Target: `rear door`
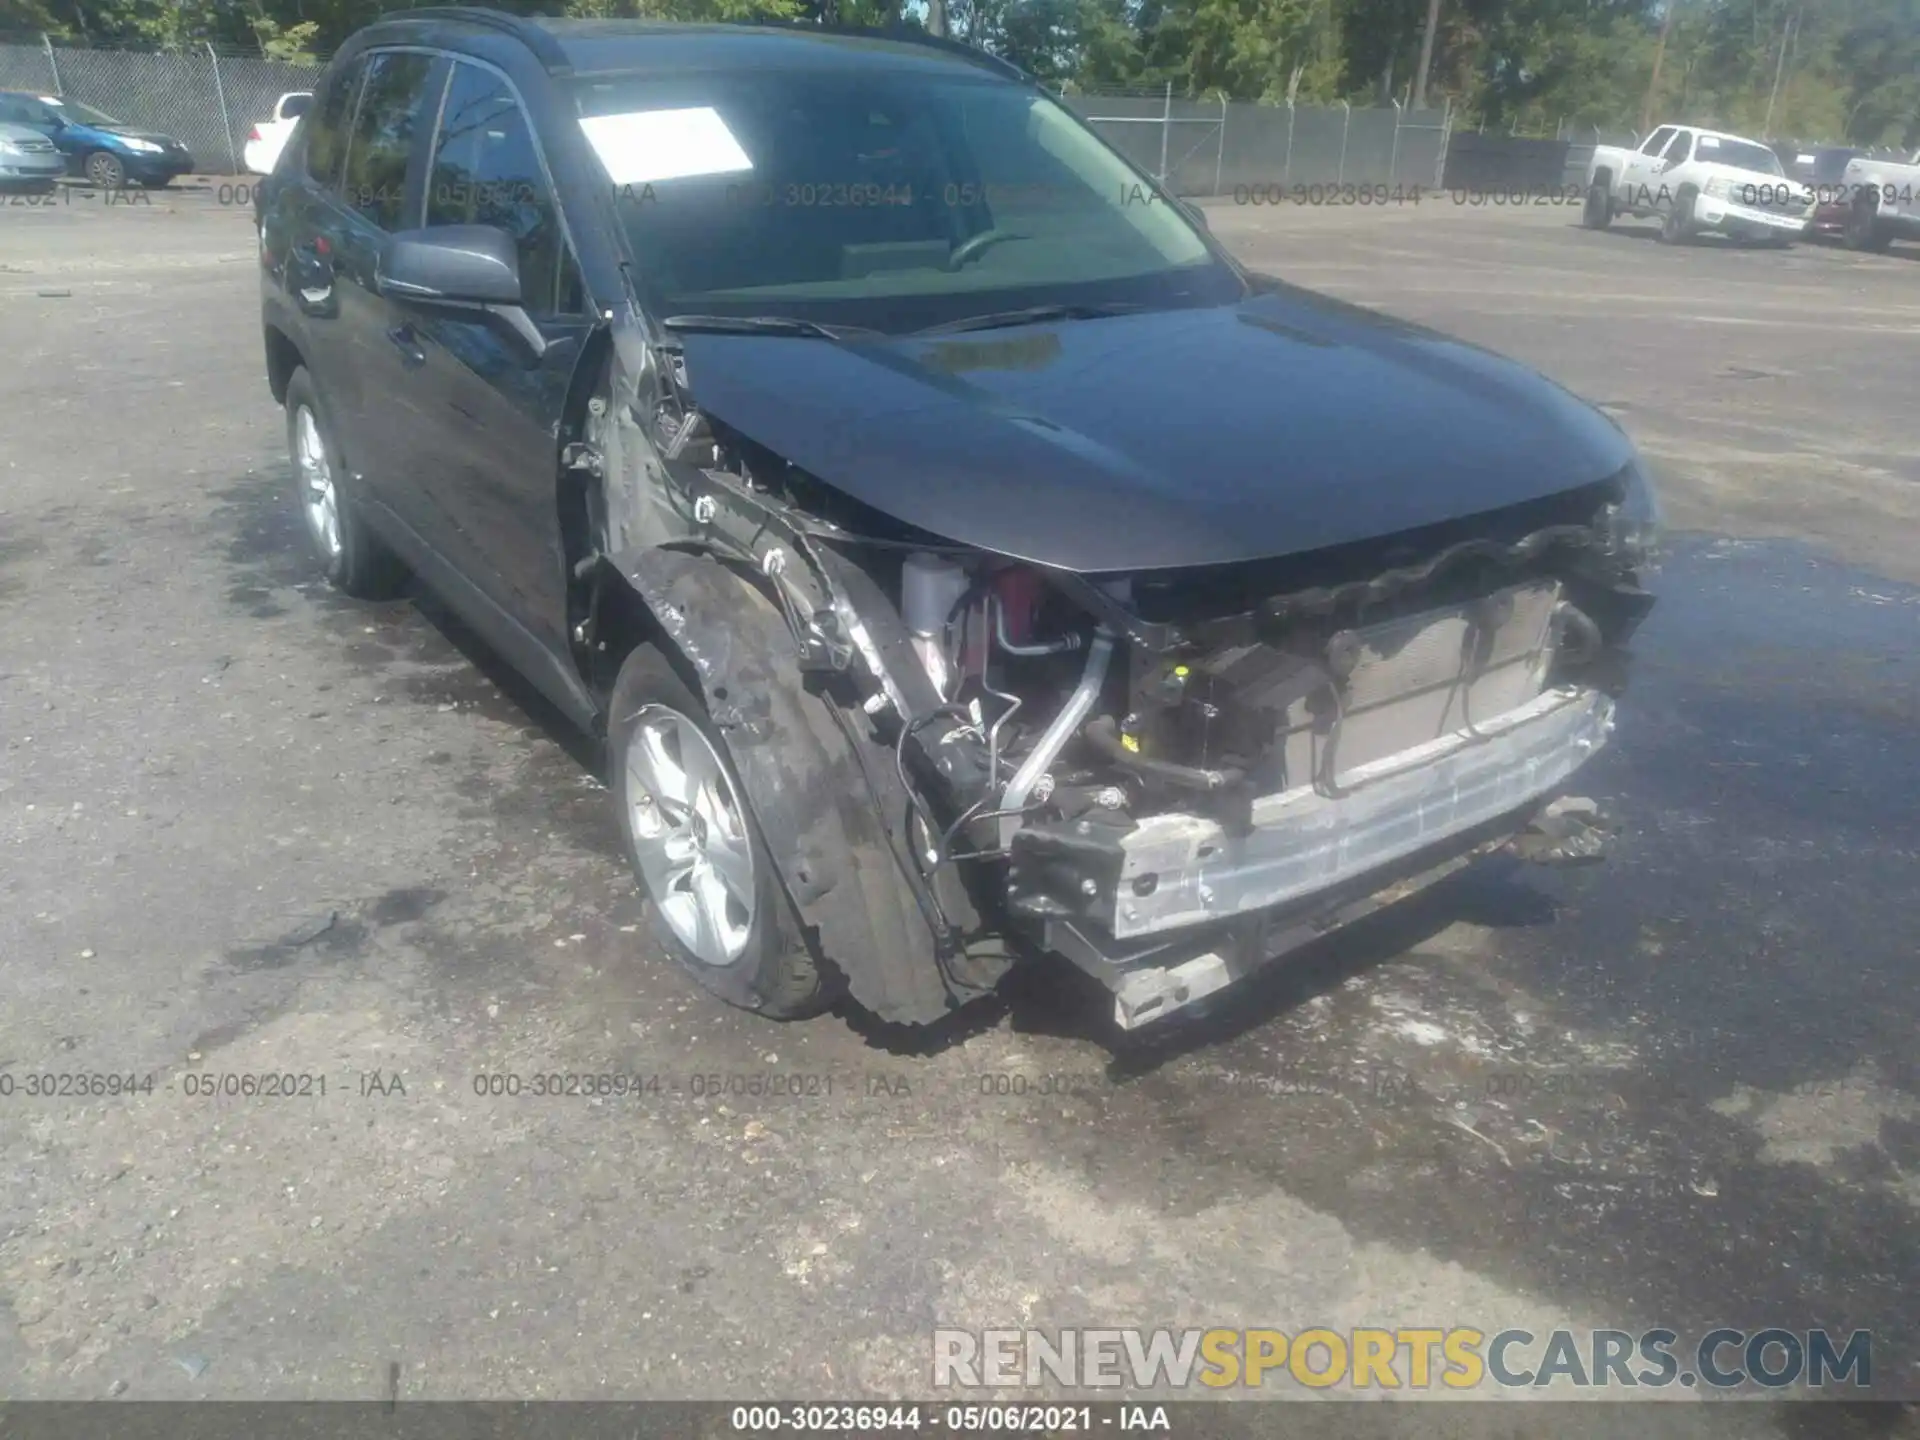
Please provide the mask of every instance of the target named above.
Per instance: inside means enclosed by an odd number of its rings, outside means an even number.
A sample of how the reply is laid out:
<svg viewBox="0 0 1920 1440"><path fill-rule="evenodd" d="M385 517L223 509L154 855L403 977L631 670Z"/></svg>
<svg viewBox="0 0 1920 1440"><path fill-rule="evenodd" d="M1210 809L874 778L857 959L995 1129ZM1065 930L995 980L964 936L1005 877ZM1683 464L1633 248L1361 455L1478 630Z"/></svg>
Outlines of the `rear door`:
<svg viewBox="0 0 1920 1440"><path fill-rule="evenodd" d="M350 469L358 462L343 428L356 409L358 384L340 326L340 303L333 256L341 227L338 196L346 148L368 62L362 57L332 70L324 83L298 159L284 179L261 186L270 197L261 209L261 244L284 295L296 341L312 377L327 424Z"/></svg>
<svg viewBox="0 0 1920 1440"><path fill-rule="evenodd" d="M418 530L423 508L401 456L402 440L421 383L410 345L397 334L398 316L376 287L379 262L389 234L418 224L426 153L448 71L446 60L422 50L384 50L372 54L345 152L341 183L330 199L323 235L329 246L336 295L340 366L353 377L344 388L350 398L345 416L336 416L336 427L362 493Z"/></svg>
<svg viewBox="0 0 1920 1440"><path fill-rule="evenodd" d="M541 354L497 316L396 302L396 325L417 353L416 409L409 415L405 462L431 515L433 543L473 582L546 647L565 654L565 565L556 504L559 427L569 386L590 324L579 268L556 202L550 175L525 107L505 73L462 57L454 61L426 181L425 226L480 224L500 227L515 239L526 310L545 347Z"/></svg>

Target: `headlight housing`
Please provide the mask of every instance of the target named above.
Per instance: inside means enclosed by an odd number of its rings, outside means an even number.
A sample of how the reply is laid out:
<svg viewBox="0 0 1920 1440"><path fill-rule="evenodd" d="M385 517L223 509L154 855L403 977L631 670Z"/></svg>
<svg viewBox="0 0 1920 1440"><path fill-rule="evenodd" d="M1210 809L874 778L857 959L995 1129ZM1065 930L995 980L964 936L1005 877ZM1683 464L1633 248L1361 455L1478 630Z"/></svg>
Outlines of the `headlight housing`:
<svg viewBox="0 0 1920 1440"><path fill-rule="evenodd" d="M1611 551L1627 561L1638 573L1648 573L1658 568L1664 549L1664 513L1644 464L1636 458L1620 471L1613 483L1614 498L1606 508L1603 519Z"/></svg>
<svg viewBox="0 0 1920 1440"><path fill-rule="evenodd" d="M27 153L14 142L5 138L0 138L0 155L14 156L23 155Z"/></svg>
<svg viewBox="0 0 1920 1440"><path fill-rule="evenodd" d="M1703 194L1716 198L1726 198L1728 183L1724 177L1713 176L1706 181L1703 187Z"/></svg>
<svg viewBox="0 0 1920 1440"><path fill-rule="evenodd" d="M162 153L164 147L151 141L135 137L119 137L122 145L128 149L143 153Z"/></svg>

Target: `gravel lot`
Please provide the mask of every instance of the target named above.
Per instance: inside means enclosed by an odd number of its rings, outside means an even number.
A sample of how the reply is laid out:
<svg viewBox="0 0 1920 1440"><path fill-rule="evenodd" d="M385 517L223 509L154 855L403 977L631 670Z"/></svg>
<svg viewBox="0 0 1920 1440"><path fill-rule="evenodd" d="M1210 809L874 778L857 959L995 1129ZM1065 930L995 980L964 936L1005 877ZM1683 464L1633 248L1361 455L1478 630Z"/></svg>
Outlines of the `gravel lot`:
<svg viewBox="0 0 1920 1440"><path fill-rule="evenodd" d="M1912 398L1920 297L1917 255L1656 247L1647 228L1583 233L1571 208L1212 208L1214 230L1254 265L1522 357L1619 416L1663 476L1678 543L1614 746L1581 786L1618 815L1623 839L1609 865L1568 875L1483 867L1268 976L1231 1012L1142 1048L1116 1045L1101 998L1066 974L1035 974L916 1054L889 1049L848 1016L783 1028L719 1008L648 944L590 751L426 597L373 607L337 600L312 582L262 367L250 213L206 187L114 207L93 196L0 212L0 1073L150 1073L154 1092L127 1098L0 1098L0 1393L16 1398L386 1397L396 1364L402 1398L862 1396L928 1392L935 1325L1389 1325L1872 1328L1876 1394L1920 1397L1920 1101L1914 935L1920 932L1920 454ZM1623 1415L1620 1434L1883 1435L1912 1420L1719 1405ZM475 1076L556 1071L657 1075L655 1092L622 1102L481 1097ZM325 1077L324 1096L207 1098L205 1078L246 1071ZM754 1076L802 1076L803 1096L739 1094ZM1554 1432L1508 1412L1501 1435Z"/></svg>

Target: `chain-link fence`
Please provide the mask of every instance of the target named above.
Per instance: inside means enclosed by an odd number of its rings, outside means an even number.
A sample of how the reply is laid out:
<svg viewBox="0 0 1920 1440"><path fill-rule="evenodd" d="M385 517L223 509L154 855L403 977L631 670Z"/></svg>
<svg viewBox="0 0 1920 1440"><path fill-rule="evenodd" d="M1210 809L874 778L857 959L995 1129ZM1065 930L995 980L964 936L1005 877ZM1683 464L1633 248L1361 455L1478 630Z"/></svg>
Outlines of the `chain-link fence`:
<svg viewBox="0 0 1920 1440"><path fill-rule="evenodd" d="M0 89L58 96L86 104L130 126L169 135L189 147L198 173L229 174L240 172L242 150L252 124L270 117L277 97L286 92L312 89L321 67L219 53L211 46L156 51L69 46L37 36L0 37Z"/></svg>
<svg viewBox="0 0 1920 1440"><path fill-rule="evenodd" d="M1113 146L1180 196L1218 196L1253 188L1340 185L1439 186L1451 127L1450 109L1415 111L1396 105L1385 109L1178 99L1169 88L1157 93L1125 92L1071 93L1061 97Z"/></svg>

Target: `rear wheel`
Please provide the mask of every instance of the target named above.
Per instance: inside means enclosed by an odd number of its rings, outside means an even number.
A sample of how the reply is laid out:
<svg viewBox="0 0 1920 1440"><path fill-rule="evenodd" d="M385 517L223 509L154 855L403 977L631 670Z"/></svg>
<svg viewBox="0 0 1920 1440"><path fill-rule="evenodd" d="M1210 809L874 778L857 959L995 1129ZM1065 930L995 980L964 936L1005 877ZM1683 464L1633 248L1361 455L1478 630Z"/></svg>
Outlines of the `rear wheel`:
<svg viewBox="0 0 1920 1440"><path fill-rule="evenodd" d="M295 483L308 537L330 585L356 598L386 599L401 591L408 576L404 566L368 528L349 500L346 468L332 439L308 371L300 367L288 380L285 405Z"/></svg>
<svg viewBox="0 0 1920 1440"><path fill-rule="evenodd" d="M704 987L730 1003L779 1019L799 1019L821 1012L834 997L828 979L799 929L737 775L703 702L660 650L643 644L629 654L614 685L608 728L608 752L613 788L630 863L650 901L658 937L679 965Z"/></svg>
<svg viewBox="0 0 1920 1440"><path fill-rule="evenodd" d="M1583 209L1582 222L1585 227L1594 230L1604 230L1609 226L1613 217L1612 199L1608 185L1597 179L1588 189Z"/></svg>

